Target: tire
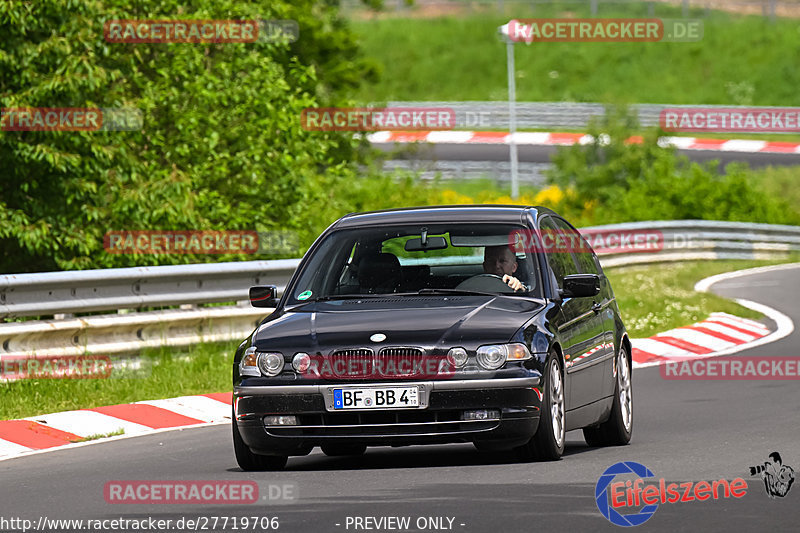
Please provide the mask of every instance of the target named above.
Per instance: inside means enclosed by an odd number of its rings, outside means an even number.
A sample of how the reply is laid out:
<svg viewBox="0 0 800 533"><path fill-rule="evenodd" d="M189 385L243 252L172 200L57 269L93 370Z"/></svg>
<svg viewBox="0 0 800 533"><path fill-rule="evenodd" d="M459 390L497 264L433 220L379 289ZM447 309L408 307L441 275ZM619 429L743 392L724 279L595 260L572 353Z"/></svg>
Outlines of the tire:
<svg viewBox="0 0 800 533"><path fill-rule="evenodd" d="M588 445L594 447L627 445L630 441L633 427L632 408L632 377L630 365L625 348L621 346L617 359L616 381L612 409L608 420L598 425L583 428L584 437Z"/></svg>
<svg viewBox="0 0 800 533"><path fill-rule="evenodd" d="M232 427L234 450L236 459L239 466L245 471L274 471L283 470L288 460L288 456L284 455L269 456L265 455L254 454L244 442L239 432L235 414L232 418Z"/></svg>
<svg viewBox="0 0 800 533"><path fill-rule="evenodd" d="M325 444L321 445L321 449L326 456L334 457L343 456L356 456L364 454L366 450L366 445L359 444L330 443L332 444Z"/></svg>
<svg viewBox="0 0 800 533"><path fill-rule="evenodd" d="M565 442L565 420L564 383L560 360L556 354L551 354L545 367L545 375L543 391L543 400L539 424L536 433L528 443L516 449L521 460L528 461L536 459L544 461L560 460L564 450Z"/></svg>

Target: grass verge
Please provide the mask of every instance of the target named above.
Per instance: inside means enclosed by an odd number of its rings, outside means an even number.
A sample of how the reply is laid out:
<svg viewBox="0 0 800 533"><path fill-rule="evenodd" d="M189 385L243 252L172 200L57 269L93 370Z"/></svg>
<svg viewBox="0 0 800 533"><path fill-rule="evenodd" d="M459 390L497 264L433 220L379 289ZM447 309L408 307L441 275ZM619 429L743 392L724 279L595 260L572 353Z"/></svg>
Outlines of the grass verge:
<svg viewBox="0 0 800 533"><path fill-rule="evenodd" d="M777 19L773 25L760 16L749 16L713 11L707 15L694 11L692 17L701 16L704 23L704 36L699 42L602 43L578 42L549 42L515 45L517 101L556 101L677 104L766 105L796 106L800 73L795 64L800 51L796 19ZM381 68L380 81L373 85L364 84L353 97L359 102L378 102L396 100L507 100L506 50L496 35L496 28L510 20L508 15L487 12L430 18L391 18L351 21L363 47ZM515 18L578 17L590 15L588 5L537 5L534 13L515 12ZM644 3L622 9L604 8L603 17L648 16ZM681 18L681 7L658 4L656 17Z"/></svg>
<svg viewBox="0 0 800 533"><path fill-rule="evenodd" d="M697 293L693 288L696 282L710 276L726 272L762 266L799 261L800 257L795 255L791 259L766 261L744 260L701 261L610 268L605 270L612 284L624 322L632 338L645 338L673 328L688 325L706 318L713 312L727 312L741 317L757 319L763 316L732 301L710 293Z"/></svg>
<svg viewBox="0 0 800 533"><path fill-rule="evenodd" d="M231 390L231 362L238 342L197 345L186 351L165 347L144 352L141 359L141 368L137 370L113 370L107 379L30 379L7 383L0 383L0 420L34 416L39 414L164 398Z"/></svg>

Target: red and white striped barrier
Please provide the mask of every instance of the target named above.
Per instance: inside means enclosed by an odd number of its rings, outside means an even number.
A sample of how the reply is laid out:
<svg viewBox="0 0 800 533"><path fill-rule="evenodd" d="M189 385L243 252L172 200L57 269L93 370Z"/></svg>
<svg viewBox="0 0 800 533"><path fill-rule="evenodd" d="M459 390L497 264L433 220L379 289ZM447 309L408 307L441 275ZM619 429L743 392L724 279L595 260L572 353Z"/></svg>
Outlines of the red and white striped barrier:
<svg viewBox="0 0 800 533"><path fill-rule="evenodd" d="M634 368L638 368L693 359L718 356L720 352L736 347L742 347L772 333L765 325L759 322L724 313L712 313L708 319L690 326L673 329L646 339L632 339L632 356Z"/></svg>
<svg viewBox="0 0 800 533"><path fill-rule="evenodd" d="M512 136L507 132L477 131L461 131L447 130L445 131L379 131L367 135L367 139L373 143L403 143L420 142L456 144L509 144ZM701 150L758 153L793 153L800 154L800 143L777 141L769 141L738 139L723 139L682 137L661 137L659 142L663 146L669 145L684 150ZM592 136L581 133L535 132L516 132L514 136L515 144L522 145L561 146L579 144L588 144L594 141ZM639 135L628 138L628 143L640 143L644 140Z"/></svg>
<svg viewBox="0 0 800 533"><path fill-rule="evenodd" d="M48 414L17 420L0 421L0 460L34 451L54 448L79 443L83 438L123 431L125 436L137 435L170 429L191 427L230 422L232 394L227 392L149 401Z"/></svg>

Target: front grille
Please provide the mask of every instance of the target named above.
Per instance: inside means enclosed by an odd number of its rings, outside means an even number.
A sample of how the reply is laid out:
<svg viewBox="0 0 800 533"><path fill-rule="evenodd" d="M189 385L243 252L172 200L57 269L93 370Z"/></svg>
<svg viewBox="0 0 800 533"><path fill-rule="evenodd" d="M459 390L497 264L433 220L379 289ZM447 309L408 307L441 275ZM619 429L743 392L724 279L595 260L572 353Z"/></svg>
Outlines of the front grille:
<svg viewBox="0 0 800 533"><path fill-rule="evenodd" d="M373 362L374 354L371 348L359 348L357 349L343 349L334 351L330 356L331 362L330 367L334 377L348 377L352 378L363 377L369 377L373 375Z"/></svg>
<svg viewBox="0 0 800 533"><path fill-rule="evenodd" d="M455 410L436 411L413 410L409 411L385 411L342 413L332 413L299 415L299 426L269 426L265 429L270 435L284 437L394 437L439 436L490 431L499 425L500 419L468 421L460 421L461 411Z"/></svg>
<svg viewBox="0 0 800 533"><path fill-rule="evenodd" d="M393 347L381 349L377 366L378 373L383 376L392 377L410 377L423 376L425 373L424 358L424 352L422 349L409 347Z"/></svg>

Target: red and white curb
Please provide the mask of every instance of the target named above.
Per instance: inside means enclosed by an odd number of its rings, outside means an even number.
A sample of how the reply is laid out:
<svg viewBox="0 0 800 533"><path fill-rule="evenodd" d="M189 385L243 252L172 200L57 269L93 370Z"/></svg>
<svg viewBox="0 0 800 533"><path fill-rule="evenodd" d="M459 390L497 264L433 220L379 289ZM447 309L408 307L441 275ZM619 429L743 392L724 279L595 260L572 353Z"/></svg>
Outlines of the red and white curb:
<svg viewBox="0 0 800 533"><path fill-rule="evenodd" d="M732 348L746 349L756 341L769 335L773 332L762 323L724 313L712 313L708 319L691 325L670 330L645 339L632 339L632 351L633 367L638 368L685 360L718 356Z"/></svg>
<svg viewBox="0 0 800 533"><path fill-rule="evenodd" d="M506 132L480 131L463 131L445 130L443 131L379 131L367 135L367 139L372 143L402 143L421 142L451 144L509 144L513 136ZM722 139L666 136L659 139L660 146L673 146L682 150L700 150L757 153L783 153L800 154L800 143L777 141L769 141L738 139ZM591 135L580 133L550 132L515 132L513 138L517 145L566 146L577 144L585 145L595 141ZM642 143L644 139L640 136L632 136L626 142L635 144Z"/></svg>
<svg viewBox="0 0 800 533"><path fill-rule="evenodd" d="M214 393L208 394L147 401L42 415L19 420L0 421L0 461L21 455L68 446L76 447L108 439L102 439L79 442L83 438L123 431L123 435L110 438L119 438L189 427L197 427L231 422L231 393Z"/></svg>
<svg viewBox="0 0 800 533"><path fill-rule="evenodd" d="M775 329L771 330L760 322L738 317L724 313L712 313L708 319L690 326L674 329L646 339L632 339L633 351L632 355L634 368L660 365L673 361L723 356L771 343L788 336L794 331L794 324L790 318L777 310L762 304L743 299L733 299L737 303L764 315L775 323ZM701 280L695 284L694 290L698 292L708 292L715 283L755 274L767 273L800 268L800 263L793 263L752 268L715 275Z"/></svg>

